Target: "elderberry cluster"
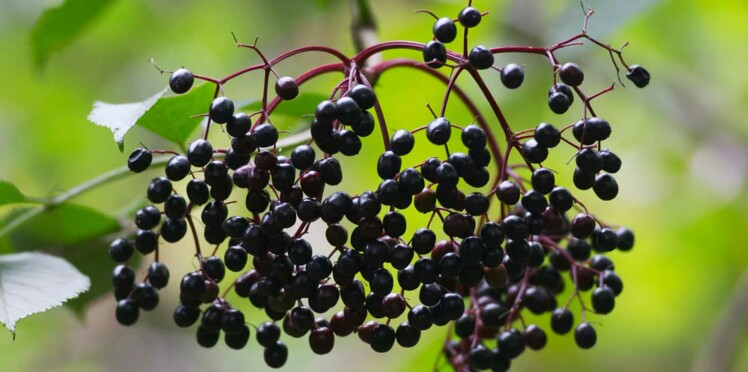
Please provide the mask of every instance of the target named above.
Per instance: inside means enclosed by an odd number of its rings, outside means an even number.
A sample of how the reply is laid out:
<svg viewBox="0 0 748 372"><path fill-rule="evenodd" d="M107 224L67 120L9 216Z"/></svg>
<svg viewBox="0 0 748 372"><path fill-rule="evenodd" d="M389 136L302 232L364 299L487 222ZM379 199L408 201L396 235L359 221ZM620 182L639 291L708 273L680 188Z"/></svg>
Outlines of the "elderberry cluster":
<svg viewBox="0 0 748 372"><path fill-rule="evenodd" d="M180 300L172 315L178 327L196 326L197 343L213 348L222 336L227 347L244 349L254 332L269 367L283 367L289 355L280 333L296 338L307 337L312 352L323 355L334 349L335 339L355 334L377 352L417 345L424 331L452 324L443 352L450 365L459 370L505 370L525 349L542 350L548 339L541 325L524 323L521 313L548 314L550 330L561 335L574 331L574 341L583 350L594 346L598 337L587 313L609 314L624 286L606 252L633 248L634 232L603 223L580 202L578 192L556 183L556 171L542 166L552 149L565 142L576 151L572 182L577 190L592 189L599 199L612 200L619 194L614 174L621 168L621 158L601 145L613 133L609 122L595 115L589 101L611 89L587 97L580 89L585 75L576 63L559 64L552 52L588 36L585 32L548 48L524 49L526 53L546 55L553 66L553 82L546 105L557 115L569 111L577 96L584 106L582 119L560 129L545 122L528 131L513 132L496 105L496 122L478 115L477 124L454 123L442 113L418 128L398 129L390 135L374 90L358 67L367 57L367 49L351 59L343 58L338 67L346 76L334 89L330 98L311 108L310 139L281 153L279 131L271 121L272 108L299 95L302 78L277 77L274 102L267 104L267 88L263 93L263 110L249 114L238 111L230 97L216 96L207 108L208 126L218 123L232 140L229 149L214 148L207 135L190 143L186 154L142 148L134 150L127 161L131 171L140 173L152 166L153 154L170 154L162 175L151 180L145 193L152 204L137 211L134 222L138 229L134 237L117 239L108 247L111 258L119 263L113 274L117 322L127 326L137 322L141 310L152 310L159 304L159 290L168 285L171 273L159 257L160 242L175 243L192 233L197 267L179 280ZM476 46L464 55L447 51L446 44L456 40L459 23L464 32L479 25L486 14L468 5L455 19L434 17L433 40L421 46L424 69L438 69L454 62L452 78L466 70L480 87L485 85L477 70L496 69L505 88L520 89L526 72L518 63L494 68L494 54L514 51ZM337 157L359 155L363 138L372 135L379 124L385 148L374 164L380 181L370 189L344 192L340 187L346 174ZM208 79L181 68L171 73L169 84L174 94L188 93L197 78L220 85L231 79ZM136 250L143 255L155 254L145 278L139 284L129 261ZM626 76L639 88L647 85L650 75L640 66L630 65ZM243 301L263 310L270 321L248 319L235 305ZM411 209L431 217L425 227L410 225L405 211ZM326 244L311 245L310 226L323 226ZM416 141L430 143L430 156L413 153ZM252 45L263 61L266 83L275 67ZM568 306L575 298L583 305L579 322ZM381 50L414 47L394 42L375 45ZM228 204L241 203L242 213L230 216ZM512 165L508 157L514 149L524 162ZM586 306L582 294L590 291L591 308ZM493 133L503 131L506 142L497 141ZM449 78L447 98L457 85ZM509 147L504 155L497 148L505 142ZM562 136L569 129L574 139ZM494 97L484 91L490 104Z"/></svg>

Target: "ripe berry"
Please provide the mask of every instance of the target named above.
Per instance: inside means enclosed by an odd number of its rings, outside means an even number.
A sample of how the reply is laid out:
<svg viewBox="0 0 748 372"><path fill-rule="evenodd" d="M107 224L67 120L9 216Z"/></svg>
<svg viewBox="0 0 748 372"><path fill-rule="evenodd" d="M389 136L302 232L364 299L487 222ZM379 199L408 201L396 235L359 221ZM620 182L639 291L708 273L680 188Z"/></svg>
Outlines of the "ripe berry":
<svg viewBox="0 0 748 372"><path fill-rule="evenodd" d="M358 107L362 110L368 110L372 108L375 104L377 100L375 94L373 90L364 84L360 84L353 87L348 93L348 97L352 98L356 103Z"/></svg>
<svg viewBox="0 0 748 372"><path fill-rule="evenodd" d="M608 174L601 174L596 177L594 182L593 189L596 195L602 200L610 200L614 199L617 195L619 190L618 185L615 179L612 175Z"/></svg>
<svg viewBox="0 0 748 372"><path fill-rule="evenodd" d="M586 171L576 167L573 174L573 182L576 187L581 190L587 190L593 187L595 180L595 173Z"/></svg>
<svg viewBox="0 0 748 372"><path fill-rule="evenodd" d="M280 334L280 329L275 323L269 322L264 322L257 328L256 338L259 344L264 347L269 347L275 344L279 340Z"/></svg>
<svg viewBox="0 0 748 372"><path fill-rule="evenodd" d="M322 355L329 353L333 349L335 340L333 331L327 327L320 327L313 329L309 336L309 343L310 347L315 354Z"/></svg>
<svg viewBox="0 0 748 372"><path fill-rule="evenodd" d="M396 331L396 340L399 345L406 348L412 347L416 345L420 339L421 331L412 326L407 320L399 325Z"/></svg>
<svg viewBox="0 0 748 372"><path fill-rule="evenodd" d="M462 26L466 28L472 28L477 26L481 22L482 16L480 12L475 8L471 7L467 7L462 9L458 15L458 19Z"/></svg>
<svg viewBox="0 0 748 372"><path fill-rule="evenodd" d="M209 199L209 189L207 184L201 180L193 179L187 184L186 189L187 194L191 204L200 205L205 204Z"/></svg>
<svg viewBox="0 0 748 372"><path fill-rule="evenodd" d="M580 67L574 63L570 62L565 64L560 68L559 72L559 76L564 83L570 86L575 87L581 85L584 79L584 74Z"/></svg>
<svg viewBox="0 0 748 372"><path fill-rule="evenodd" d="M448 17L442 17L437 20L433 26L432 30L435 38L439 41L443 43L450 43L456 38L457 34L457 29L455 23Z"/></svg>
<svg viewBox="0 0 748 372"><path fill-rule="evenodd" d="M563 335L569 332L573 326L573 314L568 309L557 308L553 312L551 316L551 327L554 332L560 335Z"/></svg>
<svg viewBox="0 0 748 372"><path fill-rule="evenodd" d="M164 203L164 212L168 218L173 219L179 219L184 217L186 212L187 204L185 200L182 196L176 195L170 195Z"/></svg>
<svg viewBox="0 0 748 372"><path fill-rule="evenodd" d="M244 269L246 265L248 257L246 250L240 246L230 246L226 251L224 257L225 267L234 272L238 272Z"/></svg>
<svg viewBox="0 0 748 372"><path fill-rule="evenodd" d="M550 170L546 168L537 168L532 174L531 178L531 182L533 189L543 194L547 194L551 192L555 185L555 177L554 173Z"/></svg>
<svg viewBox="0 0 748 372"><path fill-rule="evenodd" d="M629 251L633 247L634 243L634 235L633 231L625 227L620 227L616 232L618 244L617 245L619 250L624 251Z"/></svg>
<svg viewBox="0 0 748 372"><path fill-rule="evenodd" d="M278 96L282 99L287 101L292 100L298 96L299 92L299 88L296 82L293 78L289 77L281 77L276 81L275 86L275 91Z"/></svg>
<svg viewBox="0 0 748 372"><path fill-rule="evenodd" d="M158 305L159 300L159 296L158 292L151 284L147 283L139 283L135 288L133 292L132 297L140 308L147 311L152 310Z"/></svg>
<svg viewBox="0 0 748 372"><path fill-rule="evenodd" d="M532 163L540 163L546 160L548 156L548 149L540 144L534 139L530 139L525 142L522 146L522 156L528 161Z"/></svg>
<svg viewBox="0 0 748 372"><path fill-rule="evenodd" d="M575 330L574 338L577 345L578 346L583 349L588 349L592 348L595 344L597 339L595 330L591 324L587 323L581 323Z"/></svg>
<svg viewBox="0 0 748 372"><path fill-rule="evenodd" d="M591 299L592 304L594 309L596 313L601 314L608 314L614 309L615 305L615 294L612 289L606 286L604 286L595 289L592 294Z"/></svg>
<svg viewBox="0 0 748 372"><path fill-rule="evenodd" d="M646 87L649 83L650 79L650 75L648 71L642 67L638 65L631 65L626 75L627 78L631 81L639 88Z"/></svg>
<svg viewBox="0 0 748 372"><path fill-rule="evenodd" d="M121 299L117 304L115 313L117 321L122 325L128 326L134 324L137 320L139 316L139 309L137 305L134 300L130 299Z"/></svg>
<svg viewBox="0 0 748 372"><path fill-rule="evenodd" d="M187 158L192 165L198 167L202 167L208 164L213 156L213 147L209 142L202 139L198 139L190 144L188 151Z"/></svg>
<svg viewBox="0 0 748 372"><path fill-rule="evenodd" d="M176 220L172 219L166 219L160 230L161 236L165 241L170 243L174 243L182 239L185 235L187 231L187 226L186 222L184 218Z"/></svg>
<svg viewBox="0 0 748 372"><path fill-rule="evenodd" d="M110 244L109 251L110 256L114 261L119 262L124 262L128 260L133 254L133 246L131 241L127 239L120 238L115 240Z"/></svg>
<svg viewBox="0 0 748 372"><path fill-rule="evenodd" d="M540 123L535 129L534 134L534 138L537 142L539 144L545 147L552 148L558 145L561 140L561 133L553 125L546 123Z"/></svg>
<svg viewBox="0 0 748 372"><path fill-rule="evenodd" d="M266 363L269 367L274 368L279 368L283 366L287 360L288 356L288 347L283 343L277 340L277 342L265 348L263 356Z"/></svg>
<svg viewBox="0 0 748 372"><path fill-rule="evenodd" d="M183 328L189 327L193 325L198 320L201 313L198 307L191 308L181 304L178 305L173 314L173 318L176 325Z"/></svg>
<svg viewBox="0 0 748 372"><path fill-rule="evenodd" d="M357 155L360 151L362 147L362 143L360 139L353 131L345 130L340 130L335 134L333 138L337 142L340 153L346 156L352 156Z"/></svg>
<svg viewBox="0 0 748 372"><path fill-rule="evenodd" d="M560 92L554 92L549 96L548 100L548 104L550 108L553 112L557 114L561 114L565 113L568 109L570 107L571 103L566 95Z"/></svg>
<svg viewBox="0 0 748 372"><path fill-rule="evenodd" d="M540 350L544 348L547 343L547 336L545 332L538 326L533 324L528 326L524 331L522 335L524 341L527 346L531 349L536 350Z"/></svg>
<svg viewBox="0 0 748 372"><path fill-rule="evenodd" d="M209 114L209 118L214 122L219 124L223 124L229 121L232 117L234 113L234 103L229 98L221 96L214 99L210 106Z"/></svg>
<svg viewBox="0 0 748 372"><path fill-rule="evenodd" d="M477 125L472 124L465 127L462 131L461 138L462 142L468 149L479 150L486 147L486 143L487 141L485 132Z"/></svg>
<svg viewBox="0 0 748 372"><path fill-rule="evenodd" d="M621 167L622 163L621 159L614 153L607 149L600 151L599 153L603 161L602 170L603 170L609 173L615 173L619 171Z"/></svg>
<svg viewBox="0 0 748 372"><path fill-rule="evenodd" d="M428 140L432 143L436 145L443 145L447 143L450 138L451 134L451 125L449 121L445 118L439 117L430 122L427 128L426 132Z"/></svg>
<svg viewBox="0 0 748 372"><path fill-rule="evenodd" d="M572 132L576 140L585 145L591 145L598 141L602 141L610 137L612 130L610 124L605 120L597 117L587 118L586 122L584 119L577 122L572 129Z"/></svg>
<svg viewBox="0 0 748 372"><path fill-rule="evenodd" d="M231 334L227 333L226 334L224 339L227 346L233 349L238 350L243 349L249 341L250 335L250 328L246 325L242 325L239 332Z"/></svg>
<svg viewBox="0 0 748 372"><path fill-rule="evenodd" d="M160 211L156 208L152 206L147 206L138 210L135 215L135 223L138 228L144 230L149 230L153 228L159 224L161 220L161 216Z"/></svg>
<svg viewBox="0 0 748 372"><path fill-rule="evenodd" d="M378 324L371 330L370 341L370 345L373 350L377 352L383 353L389 351L394 344L396 338L396 334L394 330L388 325L384 324Z"/></svg>
<svg viewBox="0 0 748 372"><path fill-rule="evenodd" d="M396 154L401 156L406 155L411 152L415 144L415 139L412 133L406 130L400 130L396 131L392 136L391 141L391 150Z"/></svg>
<svg viewBox="0 0 748 372"><path fill-rule="evenodd" d="M131 154L128 159L128 167L132 172L139 173L145 171L150 165L152 161L152 153L148 150L141 148L136 148Z"/></svg>
<svg viewBox="0 0 748 372"><path fill-rule="evenodd" d="M189 174L191 166L189 161L186 157L179 155L174 155L168 162L165 169L165 173L168 179L174 181L178 181L183 179Z"/></svg>
<svg viewBox="0 0 748 372"><path fill-rule="evenodd" d="M440 68L446 64L447 56L447 52L446 48L442 42L436 41L430 41L424 46L423 53L423 60L429 67L434 68Z"/></svg>
<svg viewBox="0 0 748 372"><path fill-rule="evenodd" d="M525 343L520 332L516 329L512 329L502 333L498 338L498 347L501 353L511 359L518 357L525 349Z"/></svg>
<svg viewBox="0 0 748 372"><path fill-rule="evenodd" d="M291 155L291 163L296 169L303 170L307 169L312 166L315 160L315 153L312 147L305 145L298 145L293 151Z"/></svg>
<svg viewBox="0 0 748 372"><path fill-rule="evenodd" d="M524 80L524 71L522 67L516 64L511 63L504 66L501 70L500 77L502 82L505 87L511 89L515 89L521 86Z"/></svg>
<svg viewBox="0 0 748 372"><path fill-rule="evenodd" d="M239 138L245 136L248 132L252 126L252 122L250 118L247 114L243 113L237 113L230 118L226 124L226 131L230 136Z"/></svg>
<svg viewBox="0 0 748 372"><path fill-rule="evenodd" d="M492 67L494 62L494 57L490 50L483 46L479 45L474 47L473 47L468 56L470 65L479 70L483 69L487 69Z"/></svg>
<svg viewBox="0 0 748 372"><path fill-rule="evenodd" d="M593 246L597 251L606 252L612 251L616 248L618 244L618 240L617 235L614 231L608 228L603 228L595 232L592 238Z"/></svg>
<svg viewBox="0 0 748 372"><path fill-rule="evenodd" d="M148 282L154 287L158 289L164 288L167 284L170 276L169 271L165 264L161 262L153 262L148 269Z"/></svg>
<svg viewBox="0 0 748 372"><path fill-rule="evenodd" d="M507 180L500 182L496 194L498 198L503 204L510 205L514 205L519 202L520 196L520 189L514 182Z"/></svg>
<svg viewBox="0 0 748 372"><path fill-rule="evenodd" d="M173 189L171 182L167 179L163 177L157 177L152 180L149 185L147 191L147 196L150 201L156 204L164 202L171 194Z"/></svg>
<svg viewBox="0 0 748 372"><path fill-rule="evenodd" d="M278 131L273 125L268 123L264 123L257 126L250 132L254 140L255 144L259 147L270 147L276 144L278 140ZM265 168L265 170L270 170L269 168Z"/></svg>
<svg viewBox="0 0 748 372"><path fill-rule="evenodd" d="M169 81L169 85L172 91L177 94L183 94L189 91L192 86L194 82L194 77L191 71L181 68L174 71L171 75Z"/></svg>
<svg viewBox="0 0 748 372"><path fill-rule="evenodd" d="M349 97L344 97L339 99L336 103L336 116L338 120L342 123L346 125L351 125L355 124L359 122L361 117L361 109L353 98Z"/></svg>

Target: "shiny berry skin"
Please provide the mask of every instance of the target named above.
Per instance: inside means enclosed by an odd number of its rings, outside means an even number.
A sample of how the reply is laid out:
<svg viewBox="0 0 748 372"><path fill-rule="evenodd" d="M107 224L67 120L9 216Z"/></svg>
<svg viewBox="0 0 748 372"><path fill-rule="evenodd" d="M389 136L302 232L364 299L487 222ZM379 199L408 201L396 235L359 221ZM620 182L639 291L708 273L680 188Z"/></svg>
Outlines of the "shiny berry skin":
<svg viewBox="0 0 748 372"><path fill-rule="evenodd" d="M514 205L519 202L521 194L520 193L520 189L515 182L509 180L505 180L500 183L498 187L497 196L502 203L509 205Z"/></svg>
<svg viewBox="0 0 748 372"><path fill-rule="evenodd" d="M533 139L529 139L522 146L522 155L525 159L531 163L540 163L546 160L548 156L548 149L540 144Z"/></svg>
<svg viewBox="0 0 748 372"><path fill-rule="evenodd" d="M192 165L198 167L202 167L208 164L212 158L213 154L213 147L209 142L202 139L198 139L190 144L188 151L187 158Z"/></svg>
<svg viewBox="0 0 748 372"><path fill-rule="evenodd" d="M178 305L173 314L173 318L176 325L183 328L189 327L196 323L200 316L200 312L199 308L193 308L187 307L182 304Z"/></svg>
<svg viewBox="0 0 748 372"><path fill-rule="evenodd" d="M174 181L178 181L183 179L190 173L191 165L189 161L186 157L179 155L174 155L168 162L165 169L165 173L168 179Z"/></svg>
<svg viewBox="0 0 748 372"><path fill-rule="evenodd" d="M135 215L135 223L138 228L144 230L149 230L153 228L158 225L161 221L161 215L160 211L156 208L152 206L147 206L137 211Z"/></svg>
<svg viewBox="0 0 748 372"><path fill-rule="evenodd" d="M391 138L391 149L394 154L401 156L406 155L411 152L415 144L415 139L412 133L406 130L401 130L396 131Z"/></svg>
<svg viewBox="0 0 748 372"><path fill-rule="evenodd" d="M426 64L432 68L440 68L446 64L447 58L447 52L446 48L442 42L436 41L430 41L424 46L423 53L423 59Z"/></svg>
<svg viewBox="0 0 748 372"><path fill-rule="evenodd" d="M171 182L167 179L163 177L157 177L152 180L149 185L147 191L147 196L149 200L153 203L157 204L162 203L171 195L173 188Z"/></svg>
<svg viewBox="0 0 748 372"><path fill-rule="evenodd" d="M378 324L372 329L371 334L370 345L373 350L377 352L382 353L389 351L393 347L396 337L396 332L388 325L382 324Z"/></svg>
<svg viewBox="0 0 748 372"><path fill-rule="evenodd" d="M127 163L128 167L131 171L135 173L139 173L144 171L151 165L152 159L152 153L148 150L141 148L136 148L130 155Z"/></svg>
<svg viewBox="0 0 748 372"><path fill-rule="evenodd" d="M291 163L296 169L303 170L307 169L311 167L315 160L315 152L313 148L307 145L300 145L295 148L291 154Z"/></svg>
<svg viewBox="0 0 748 372"><path fill-rule="evenodd" d="M476 125L472 124L463 128L461 135L461 139L464 145L469 149L475 150L479 150L486 147L487 140L486 135L482 128Z"/></svg>
<svg viewBox="0 0 748 372"><path fill-rule="evenodd" d="M595 180L595 173L586 171L576 167L573 174L573 182L576 187L581 190L587 190L593 187Z"/></svg>
<svg viewBox="0 0 748 372"><path fill-rule="evenodd" d="M511 89L515 89L521 86L524 80L524 71L522 67L516 64L511 63L504 66L501 70L500 77L503 84L506 88Z"/></svg>
<svg viewBox="0 0 748 372"><path fill-rule="evenodd" d="M602 170L608 173L615 173L619 171L622 165L621 159L614 153L607 149L600 151L599 153L603 161Z"/></svg>
<svg viewBox="0 0 748 372"><path fill-rule="evenodd" d="M625 227L620 227L616 232L618 244L618 249L622 251L627 251L631 250L634 244L634 235L633 231Z"/></svg>
<svg viewBox="0 0 748 372"><path fill-rule="evenodd" d="M574 319L572 313L568 309L556 308L553 312L551 316L551 327L554 332L560 335L563 335L569 332L573 326Z"/></svg>
<svg viewBox="0 0 748 372"><path fill-rule="evenodd" d="M169 80L169 84L170 88L174 93L179 94L184 94L190 90L194 82L194 76L191 71L181 68L174 71L171 75Z"/></svg>
<svg viewBox="0 0 748 372"><path fill-rule="evenodd" d="M560 92L554 92L549 96L548 101L548 106L554 113L558 114L562 114L566 112L569 108L571 104L567 96Z"/></svg>
<svg viewBox="0 0 748 372"><path fill-rule="evenodd" d="M361 117L361 109L353 98L349 97L344 97L339 99L336 103L336 115L338 120L342 123L346 125L351 125L355 124L359 122Z"/></svg>
<svg viewBox="0 0 748 372"><path fill-rule="evenodd" d="M228 121L225 128L227 132L230 136L239 138L245 136L249 131L252 125L252 121L248 115L244 113L237 113L232 116Z"/></svg>
<svg viewBox="0 0 748 372"><path fill-rule="evenodd" d="M448 43L453 42L457 35L457 28L454 22L448 17L442 17L437 20L434 24L432 30L433 34L436 39L442 43Z"/></svg>
<svg viewBox="0 0 748 372"><path fill-rule="evenodd" d="M299 88L296 82L293 78L289 77L281 77L276 81L275 86L275 91L278 96L282 99L287 101L292 100L298 96L299 92Z"/></svg>
<svg viewBox="0 0 748 372"><path fill-rule="evenodd" d="M601 314L608 314L614 309L615 305L615 294L613 290L607 286L603 286L595 289L592 294L591 297L592 306L596 313Z"/></svg>
<svg viewBox="0 0 748 372"><path fill-rule="evenodd" d="M570 86L575 87L581 85L584 80L584 73L580 67L574 63L570 62L561 66L559 70L559 76L564 83Z"/></svg>
<svg viewBox="0 0 748 372"><path fill-rule="evenodd" d="M617 195L619 191L618 185L615 179L612 175L608 174L601 174L596 177L593 185L593 189L596 195L602 200L608 201L614 199Z"/></svg>
<svg viewBox="0 0 748 372"><path fill-rule="evenodd" d="M515 329L511 329L511 330L501 333L498 339L498 347L501 353L508 357L508 358L513 359L517 357L524 351L526 346L521 333Z"/></svg>
<svg viewBox="0 0 748 372"><path fill-rule="evenodd" d="M483 46L480 45L473 47L468 56L469 62L471 66L479 70L488 69L492 67L494 62L494 57L490 50Z"/></svg>
<svg viewBox="0 0 748 372"><path fill-rule="evenodd" d="M187 231L187 224L184 218L176 220L167 219L161 227L161 236L165 241L170 243L174 243L182 239L185 235Z"/></svg>
<svg viewBox="0 0 748 372"><path fill-rule="evenodd" d="M264 123L257 126L251 131L251 134L254 139L255 144L259 147L270 147L276 144L278 140L278 131L272 124L268 123Z"/></svg>
<svg viewBox="0 0 748 372"><path fill-rule="evenodd" d="M588 323L581 323L575 330L574 334L574 338L577 346L583 349L590 349L596 344L597 338L596 332L592 325Z"/></svg>
<svg viewBox="0 0 748 372"><path fill-rule="evenodd" d="M471 7L467 7L462 9L458 15L458 19L462 26L466 28L472 28L477 26L481 22L482 18L480 11L475 8Z"/></svg>
<svg viewBox="0 0 748 372"><path fill-rule="evenodd" d="M451 134L451 124L446 118L440 117L430 122L426 130L427 137L430 142L436 145L443 145L449 141Z"/></svg>
<svg viewBox="0 0 748 372"><path fill-rule="evenodd" d="M168 268L161 262L153 262L148 269L148 282L155 288L159 289L164 288L167 284L170 276Z"/></svg>
<svg viewBox="0 0 748 372"><path fill-rule="evenodd" d="M635 84L638 88L642 88L646 87L649 83L650 79L650 74L647 70L642 67L638 65L631 65L626 75L627 78Z"/></svg>
<svg viewBox="0 0 748 372"><path fill-rule="evenodd" d="M562 213L567 211L571 209L574 203L574 199L570 191L563 187L555 187L550 193L548 197L549 202L552 207L557 211Z"/></svg>
<svg viewBox="0 0 748 372"><path fill-rule="evenodd" d="M546 123L540 123L535 129L533 138L537 141L537 143L545 147L552 148L556 146L560 143L561 139L561 135L560 131L550 124Z"/></svg>
<svg viewBox="0 0 748 372"><path fill-rule="evenodd" d="M238 272L243 270L246 265L248 258L247 252L243 247L239 246L232 246L227 249L224 256L224 260L226 268L234 272Z"/></svg>
<svg viewBox="0 0 748 372"><path fill-rule="evenodd" d="M527 346L531 349L536 350L540 350L544 348L547 343L547 335L541 328L536 325L529 325L524 331L522 335L524 341Z"/></svg>
<svg viewBox="0 0 748 372"><path fill-rule="evenodd" d="M135 301L131 299L121 299L117 304L115 313L117 322L123 325L128 326L134 324L138 320L139 314L139 309Z"/></svg>
<svg viewBox="0 0 748 372"><path fill-rule="evenodd" d="M233 101L226 97L221 96L214 99L211 103L209 113L209 118L214 122L219 124L223 124L229 121L232 117L234 113L234 105Z"/></svg>
<svg viewBox="0 0 748 372"><path fill-rule="evenodd" d="M206 203L210 198L208 185L204 181L193 179L187 184L186 189L188 197L191 203L197 205L201 205Z"/></svg>
<svg viewBox="0 0 748 372"><path fill-rule="evenodd" d="M288 347L283 343L277 340L277 342L265 348L263 356L266 363L269 367L274 368L279 368L283 366L287 360L288 356Z"/></svg>
<svg viewBox="0 0 748 372"><path fill-rule="evenodd" d="M368 110L372 108L376 103L377 99L375 94L373 90L364 84L360 84L353 87L348 93L348 97L352 98L356 103L358 107L362 110Z"/></svg>
<svg viewBox="0 0 748 372"><path fill-rule="evenodd" d="M124 262L128 260L132 255L134 251L133 245L131 241L127 239L120 238L115 240L110 244L109 251L110 256L114 261L119 262Z"/></svg>
<svg viewBox="0 0 748 372"><path fill-rule="evenodd" d="M551 192L555 185L555 176L553 172L549 169L545 168L538 168L532 173L531 180L531 184L533 189L543 194L547 194Z"/></svg>

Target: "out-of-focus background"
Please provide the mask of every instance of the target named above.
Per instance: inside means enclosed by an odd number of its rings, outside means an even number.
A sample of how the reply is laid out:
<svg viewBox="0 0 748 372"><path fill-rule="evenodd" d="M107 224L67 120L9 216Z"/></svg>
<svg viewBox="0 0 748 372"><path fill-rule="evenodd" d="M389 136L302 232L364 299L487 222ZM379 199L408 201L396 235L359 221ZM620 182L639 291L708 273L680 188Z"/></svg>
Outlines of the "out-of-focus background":
<svg viewBox="0 0 748 372"><path fill-rule="evenodd" d="M748 309L734 304L741 276L748 267L745 239L748 232L748 71L747 67L748 3L740 0L706 1L588 1L598 12L590 21L589 33L614 45L631 42L624 52L628 62L642 64L652 73L652 84L642 91L629 84L594 102L596 109L613 124L614 135L606 144L623 158L623 168L617 176L621 191L616 201L601 203L588 191L581 196L604 221L629 226L636 232L637 245L631 252L610 254L626 286L611 315L595 317L599 344L585 352L574 346L573 337L550 335L549 345L541 352L526 351L513 365L518 371L659 371L710 370L712 354L704 351L718 325L733 330L732 337L718 340L716 350L737 349L729 364L733 370L748 370L748 341L743 340L744 321L727 316L731 305L745 318ZM128 133L123 154L112 140L112 133L85 120L95 100L126 102L141 100L166 87L167 75L162 75L147 61L152 57L165 70L185 66L202 75L222 76L258 60L250 51L235 48L230 31L248 43L258 35L260 48L269 56L306 44L330 45L352 54L349 3L341 0L210 1L143 0L113 1L65 50L52 54L42 67L34 60L30 42L32 28L44 9L59 2L36 0L5 0L0 3L0 145L0 178L12 181L28 195L47 196L126 163L126 155L141 142L154 149L174 147L141 127ZM152 313L142 313L138 324L127 329L115 323L112 297L107 295L76 312L64 306L20 321L16 339L0 329L0 368L4 371L265 370L261 348L253 342L243 351L232 351L221 344L212 350L201 349L194 340L194 330L176 329L170 316L177 299L172 286L162 294L162 305ZM476 0L473 5L491 13L471 35L472 43L487 45L548 45L580 30L583 13L577 1L519 0ZM354 337L339 339L332 354L314 357L305 339L289 340L290 357L285 370L307 371L328 369L414 371L433 370L445 330L430 330L418 347L377 355ZM515 129L531 128L543 120L563 126L579 115L578 103L563 117L549 112L544 99L551 79L547 61L534 55L497 56L497 65L513 62L526 65L526 84L514 92L501 87L497 73L483 72ZM443 87L420 75L402 71L383 76L377 88L393 129L412 128L427 123L430 116L424 104L438 105ZM433 19L413 11L426 8L440 15L456 16L466 1L430 1L372 0L380 40L401 39L429 41ZM139 201L152 174L134 176L81 197L78 202L113 215ZM574 60L586 71L585 89L601 90L616 78L607 53L585 45L558 53L561 60ZM346 174L355 189L377 187L370 171L381 145L366 139L364 155L343 164L362 172ZM98 289L108 287L112 266L104 246L79 251L73 263L100 262L103 268L90 274ZM167 248L166 259L173 261L172 282L190 267L189 245L175 245ZM230 95L247 99L260 94L259 74L228 86ZM315 56L276 66L281 75L295 75L307 67L328 61L325 57ZM569 184L572 166L554 155L559 181ZM309 86L323 94L329 92L331 80ZM263 313L251 312L248 319L256 324L266 319ZM456 106L454 116L467 123L471 118ZM548 316L529 319L548 329ZM419 53L385 54L420 59ZM464 80L463 85L473 94L477 91Z"/></svg>

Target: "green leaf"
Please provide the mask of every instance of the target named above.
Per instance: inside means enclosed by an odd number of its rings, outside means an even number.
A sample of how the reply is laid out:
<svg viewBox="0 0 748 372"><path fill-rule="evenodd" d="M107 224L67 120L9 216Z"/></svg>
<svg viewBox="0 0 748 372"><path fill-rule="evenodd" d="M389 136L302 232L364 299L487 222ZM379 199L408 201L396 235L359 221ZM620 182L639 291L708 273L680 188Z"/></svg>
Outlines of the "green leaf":
<svg viewBox="0 0 748 372"><path fill-rule="evenodd" d="M74 244L93 239L118 231L120 227L116 219L88 207L70 203L65 203L59 206L36 215L19 226L0 241L0 248L5 250L9 248L15 251L38 250ZM22 208L13 212L0 226L1 227L11 222L13 218L28 210L28 208Z"/></svg>
<svg viewBox="0 0 748 372"><path fill-rule="evenodd" d="M199 124L202 118L192 118L192 117L206 112L214 93L215 86L211 84L203 84L182 95L163 97L168 88L140 102L120 104L114 104L98 101L94 103L93 109L87 119L95 124L109 128L114 134L114 139L122 151L125 133L136 124L137 124L183 147L189 137Z"/></svg>
<svg viewBox="0 0 748 372"><path fill-rule="evenodd" d="M0 256L0 321L14 334L17 321L32 314L44 311L61 304L67 300L75 297L90 288L90 280L64 259L38 252L27 252Z"/></svg>
<svg viewBox="0 0 748 372"><path fill-rule="evenodd" d="M165 97L160 98L153 107L149 110L138 120L137 124L148 129L164 138L184 147L189 137L199 125L203 118L191 118L194 116L207 113L215 91L215 86L211 84L203 84L182 95Z"/></svg>
<svg viewBox="0 0 748 372"><path fill-rule="evenodd" d="M31 47L34 61L38 67L43 67L50 55L62 50L73 42L93 21L99 15L114 1L111 0L65 0L59 6L47 9L41 16L35 25L31 35Z"/></svg>
<svg viewBox="0 0 748 372"><path fill-rule="evenodd" d="M11 183L0 179L0 206L8 204L19 203L26 201L25 196Z"/></svg>

